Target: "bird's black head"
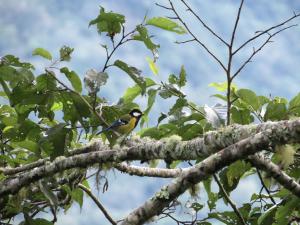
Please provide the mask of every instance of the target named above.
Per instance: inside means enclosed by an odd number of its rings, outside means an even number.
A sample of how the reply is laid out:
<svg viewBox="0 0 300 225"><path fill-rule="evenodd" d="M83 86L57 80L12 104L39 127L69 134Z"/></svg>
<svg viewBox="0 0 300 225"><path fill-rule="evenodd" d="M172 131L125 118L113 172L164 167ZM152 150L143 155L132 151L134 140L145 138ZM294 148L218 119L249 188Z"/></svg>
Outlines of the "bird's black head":
<svg viewBox="0 0 300 225"><path fill-rule="evenodd" d="M144 114L138 109L135 109L131 110L129 114L133 117L138 118L139 118Z"/></svg>

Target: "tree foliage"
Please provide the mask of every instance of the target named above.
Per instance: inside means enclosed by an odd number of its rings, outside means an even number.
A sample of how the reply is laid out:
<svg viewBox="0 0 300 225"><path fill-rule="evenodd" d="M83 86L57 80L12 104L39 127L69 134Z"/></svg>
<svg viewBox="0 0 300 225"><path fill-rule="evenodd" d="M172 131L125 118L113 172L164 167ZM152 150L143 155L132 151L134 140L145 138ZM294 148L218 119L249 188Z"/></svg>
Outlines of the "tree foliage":
<svg viewBox="0 0 300 225"><path fill-rule="evenodd" d="M40 47L33 50L32 56L41 57L49 63L42 74L37 74L33 65L28 62L23 62L17 56L7 55L1 58L0 65L1 102L0 109L0 181L3 185L15 176L21 177L25 170L13 171L28 166L28 171L40 166L39 162L51 162L74 155L74 149L79 149L99 137L103 143L109 142L111 147L115 144L116 136L115 132L106 132L99 136L95 133L111 124L118 117L129 112L133 108L139 108L135 100L140 97L147 97L147 106L143 111L144 115L141 122L141 129L138 134L142 140L146 137L164 142L173 150L179 142L197 139L212 130L221 130L225 127L234 124L245 125L263 123L269 121L291 120L300 115L300 93L290 100L277 96L262 96L249 89L239 88L233 83L237 76L250 61L274 36L290 27L286 24L300 15L295 13L289 20L255 35L253 40L263 35L266 36L266 41L254 51L249 57L236 71L232 71L232 64L236 53L245 49L252 40L247 41L237 48L234 44L235 28L230 41L226 41L219 36L198 17L199 22L211 33L219 39L229 51L230 56L227 62L221 62L191 30L184 22L171 1L169 6L159 6L174 13L175 20L165 17L146 18L131 31L127 31L125 15L100 8L99 15L88 24L96 27L99 35L108 35L109 40L102 46L107 55L101 71L91 69L87 71L83 79L64 63L71 60L73 48L64 45L59 52L59 58L54 59L49 51ZM225 224L249 224L258 225L269 224L284 225L299 221L300 200L269 177L263 175L248 159L236 161L213 175L202 182L208 198L207 203L193 197L188 207L195 212L188 223L181 221L172 215L174 205L166 209L161 216L173 219L179 224L212 224L215 219ZM215 96L221 103L213 107L200 106L189 100L183 89L191 77L183 65L178 65L178 70L169 75L168 80L157 83L150 76L146 77L141 70L118 58L112 63L112 57L119 48L126 48L126 43L134 41L142 42L153 55L153 59L148 57L147 60L154 75L161 76L157 65L159 45L154 42L148 26L153 26L178 35L190 35L192 39L180 43L197 42L224 70L226 82L209 84L217 90ZM53 224L56 220L56 212L61 209L67 210L76 202L81 208L84 200L83 195L89 188L87 177L87 169L78 167L61 171L48 177L44 177L30 184L11 195L0 195L0 222L6 223L19 214L24 214L24 221L20 224ZM295 180L300 179L298 144L288 145L290 156L285 156L287 146L280 146L285 150L262 149L262 155L281 167L284 172ZM135 82L134 86L128 88L116 104L110 104L101 94L101 88L109 80L111 66L117 68ZM253 194L250 200L238 208L231 199L229 194L236 189L242 179L257 172L262 184L262 191ZM174 103L166 114L162 112L158 119L155 126L147 128L148 115L158 98L162 101L173 97ZM46 209L54 215L53 221L37 218L37 214ZM171 169L178 168L182 165L181 160L164 159ZM217 211L216 206L221 201L230 206L229 211ZM169 198L169 192L162 189L155 197L162 199ZM117 168L117 164L99 164L99 170ZM204 218L198 217L204 206L208 206L209 212ZM219 192L214 192L211 187L214 181L219 187ZM192 165L200 163L204 158L200 157L189 163ZM237 26L243 2L241 1L235 26ZM186 2L182 0L182 4L197 16ZM284 163L284 157L290 157L288 163ZM196 187L190 192L200 192ZM174 141L174 134L179 138ZM152 161L150 165L156 166Z"/></svg>

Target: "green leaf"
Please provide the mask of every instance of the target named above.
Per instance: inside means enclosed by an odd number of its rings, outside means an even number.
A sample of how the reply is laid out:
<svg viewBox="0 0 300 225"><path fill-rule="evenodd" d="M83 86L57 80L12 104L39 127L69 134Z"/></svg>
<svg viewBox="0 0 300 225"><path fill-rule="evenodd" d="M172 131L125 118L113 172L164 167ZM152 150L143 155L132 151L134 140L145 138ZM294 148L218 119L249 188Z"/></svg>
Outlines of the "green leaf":
<svg viewBox="0 0 300 225"><path fill-rule="evenodd" d="M275 216L275 218L276 222L272 224L277 225L285 225L289 224L289 219L292 213L298 206L299 209L299 206L300 198L299 198L295 196L292 198L288 198L287 202L284 205L280 205L277 210Z"/></svg>
<svg viewBox="0 0 300 225"><path fill-rule="evenodd" d="M256 94L252 91L248 89L239 89L236 93L236 94L243 102L252 107L248 107L251 111L255 111L259 109L260 106L258 98Z"/></svg>
<svg viewBox="0 0 300 225"><path fill-rule="evenodd" d="M120 102L123 102L125 104L133 101L137 96L142 95L142 90L140 86L139 85L135 85L132 87L128 88L123 96L120 100ZM156 84L153 80L149 78L145 78L146 86L146 88L156 85Z"/></svg>
<svg viewBox="0 0 300 225"><path fill-rule="evenodd" d="M216 88L216 90L223 92L227 91L227 81L223 82L215 82L211 83L207 86L212 87ZM233 90L237 89L237 86L236 85L232 83L231 86L231 87Z"/></svg>
<svg viewBox="0 0 300 225"><path fill-rule="evenodd" d="M298 93L291 101L290 99L288 110L288 112L294 115L299 116L300 114L300 93Z"/></svg>
<svg viewBox="0 0 300 225"><path fill-rule="evenodd" d="M16 57L12 55L5 55L5 56L1 58L0 62L0 66L8 65L10 66L17 67L21 67L27 69L34 69L34 66L32 64L25 62L20 62L18 57Z"/></svg>
<svg viewBox="0 0 300 225"><path fill-rule="evenodd" d="M161 113L158 119L158 121L156 126L158 126L164 119L168 117L168 115L164 113Z"/></svg>
<svg viewBox="0 0 300 225"><path fill-rule="evenodd" d="M186 72L184 67L182 64L181 69L179 75L178 85L180 88L184 86L185 86L187 80L186 79Z"/></svg>
<svg viewBox="0 0 300 225"><path fill-rule="evenodd" d="M128 74L136 84L138 84L142 90L142 94L143 94L146 88L146 84L145 80L141 75L141 71L134 67L128 65L124 62L120 60L116 60L114 63L115 67L116 66Z"/></svg>
<svg viewBox="0 0 300 225"><path fill-rule="evenodd" d="M151 58L147 57L146 58L146 59L150 68L154 75L158 75L158 68L155 64L155 63Z"/></svg>
<svg viewBox="0 0 300 225"><path fill-rule="evenodd" d="M74 48L70 48L69 46L62 46L64 47L60 48L60 60L63 61L70 61L71 59L71 55L74 50Z"/></svg>
<svg viewBox="0 0 300 225"><path fill-rule="evenodd" d="M142 41L149 50L154 54L156 54L157 50L160 46L153 43L149 34L147 28L142 25L138 25L136 28L139 34L134 35L133 38L135 40Z"/></svg>
<svg viewBox="0 0 300 225"><path fill-rule="evenodd" d="M233 163L229 166L228 167L226 175L227 175L228 182L229 186L232 186L235 182L235 180L239 180L243 175L245 172L251 168L251 165L247 163L246 163L243 161L239 160Z"/></svg>
<svg viewBox="0 0 300 225"><path fill-rule="evenodd" d="M52 160L59 156L64 155L66 144L67 135L70 134L68 128L66 128L66 124L62 123L59 124L49 129L41 139L40 138L39 144L40 148L48 155L49 155Z"/></svg>
<svg viewBox="0 0 300 225"><path fill-rule="evenodd" d="M277 120L282 120L286 118L287 111L286 104L284 103L275 103L274 101L272 102L271 102L267 105L266 112L264 116L264 119L265 121L270 120L272 121Z"/></svg>
<svg viewBox="0 0 300 225"><path fill-rule="evenodd" d="M174 32L178 34L185 34L186 32L186 31L183 27L179 25L175 22L167 18L163 17L155 17L146 21L147 26L148 25L150 25L169 31Z"/></svg>
<svg viewBox="0 0 300 225"><path fill-rule="evenodd" d="M35 218L37 219L33 219L30 221L30 225L54 225L52 222L42 218ZM27 225L26 223L25 225Z"/></svg>
<svg viewBox="0 0 300 225"><path fill-rule="evenodd" d="M125 19L124 15L112 12L105 12L105 9L102 7L100 7L100 11L98 17L95 19L91 21L90 20L89 26L93 25L97 25L97 28L100 35L102 31L103 32L107 32L110 37L114 37L114 35L121 32L122 25L125 23Z"/></svg>
<svg viewBox="0 0 300 225"><path fill-rule="evenodd" d="M43 92L47 92L49 94L57 89L56 84L57 86L57 82L51 74L47 73L46 74L42 74L37 77L36 80L36 85L37 91Z"/></svg>
<svg viewBox="0 0 300 225"><path fill-rule="evenodd" d="M83 202L83 195L84 197L83 192L81 189L77 188L71 192L71 195L74 200L79 204L80 208L82 208Z"/></svg>
<svg viewBox="0 0 300 225"><path fill-rule="evenodd" d="M143 115L141 123L141 128L146 121L147 123L147 119L144 118L148 118L148 115L155 101L156 96L157 94L157 90L155 89L151 89L149 90L148 91L148 101L146 110L143 113Z"/></svg>
<svg viewBox="0 0 300 225"><path fill-rule="evenodd" d="M243 124L243 125L252 123L254 120L253 116L251 114L250 110L246 109L240 109L236 107L232 107L231 110L231 117L234 123Z"/></svg>
<svg viewBox="0 0 300 225"><path fill-rule="evenodd" d="M60 72L65 74L65 75L68 79L72 85L75 91L79 92L80 94L82 91L82 84L80 79L78 75L73 71L68 71L70 70L66 67L64 67L60 69Z"/></svg>
<svg viewBox="0 0 300 225"><path fill-rule="evenodd" d="M52 56L51 56L50 52L49 52L46 50L42 48L36 48L33 52L32 54L33 56L38 55L49 60L52 60Z"/></svg>
<svg viewBox="0 0 300 225"><path fill-rule="evenodd" d="M278 206L276 205L275 205L271 207L258 218L257 223L259 225L268 225L273 223L275 218L275 214Z"/></svg>
<svg viewBox="0 0 300 225"><path fill-rule="evenodd" d="M181 109L185 106L187 106L187 100L184 98L178 98L176 101L176 102L171 108L168 114L168 115L172 115L177 112L183 110Z"/></svg>

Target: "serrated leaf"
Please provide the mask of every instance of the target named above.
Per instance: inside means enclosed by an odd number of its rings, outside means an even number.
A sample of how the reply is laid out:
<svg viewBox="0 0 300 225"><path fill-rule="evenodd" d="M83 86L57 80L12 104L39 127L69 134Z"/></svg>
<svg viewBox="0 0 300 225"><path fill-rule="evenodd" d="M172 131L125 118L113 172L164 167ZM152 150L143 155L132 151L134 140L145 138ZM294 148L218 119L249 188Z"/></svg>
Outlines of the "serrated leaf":
<svg viewBox="0 0 300 225"><path fill-rule="evenodd" d="M107 32L110 37L113 37L116 33L120 33L122 28L122 26L125 22L125 16L117 13L112 12L105 12L105 9L102 7L100 7L100 11L98 17L95 19L91 21L90 20L89 26L94 25L96 25L98 31L100 35L102 31L103 32Z"/></svg>
<svg viewBox="0 0 300 225"><path fill-rule="evenodd" d="M138 32L138 34L134 35L133 38L135 40L142 41L149 50L155 55L157 54L157 50L160 46L153 43L146 27L142 25L138 25L136 28Z"/></svg>
<svg viewBox="0 0 300 225"><path fill-rule="evenodd" d="M251 114L250 110L246 109L240 109L236 107L232 107L231 110L231 117L233 122L236 123L241 124L243 125L252 123L254 121L254 117Z"/></svg>
<svg viewBox="0 0 300 225"><path fill-rule="evenodd" d="M32 53L33 56L37 55L47 59L50 60L52 60L52 55L46 50L42 48L36 48Z"/></svg>
<svg viewBox="0 0 300 225"><path fill-rule="evenodd" d="M273 101L268 104L266 110L264 117L264 118L265 121L270 120L272 121L277 120L282 120L286 118L287 111L286 104L284 103L276 103Z"/></svg>
<svg viewBox="0 0 300 225"><path fill-rule="evenodd" d="M258 110L260 106L258 98L256 94L252 91L248 89L239 89L236 93L237 96L244 102L248 105L252 107L248 108L253 111L254 109L254 111Z"/></svg>
<svg viewBox="0 0 300 225"><path fill-rule="evenodd" d="M66 67L64 67L60 69L60 72L64 74L65 74L65 75L72 85L72 86L76 92L81 93L82 91L82 85L81 81L79 77L76 73L75 71L68 71L70 70Z"/></svg>
<svg viewBox="0 0 300 225"><path fill-rule="evenodd" d="M137 84L141 87L142 91L143 94L146 88L146 83L144 77L141 76L141 71L134 67L128 65L124 62L120 60L116 60L114 63L115 67L116 66L128 74L132 79Z"/></svg>
<svg viewBox="0 0 300 225"><path fill-rule="evenodd" d="M185 34L186 32L186 31L183 27L179 25L175 22L167 18L163 17L155 17L146 21L147 26L148 25L150 25L169 31L174 32L178 34Z"/></svg>
<svg viewBox="0 0 300 225"><path fill-rule="evenodd" d="M300 93L298 93L294 98L290 100L288 109L289 113L294 114L294 115L299 116L300 114Z"/></svg>
<svg viewBox="0 0 300 225"><path fill-rule="evenodd" d="M182 108L186 106L187 106L187 100L184 98L178 98L175 103L171 108L169 112L168 111L168 115L172 115L178 111L182 111Z"/></svg>
<svg viewBox="0 0 300 225"><path fill-rule="evenodd" d="M186 79L186 72L184 67L182 64L181 69L179 75L178 85L180 88L184 86L185 86L187 80Z"/></svg>
<svg viewBox="0 0 300 225"><path fill-rule="evenodd" d="M146 58L146 59L150 68L154 75L158 75L158 68L155 64L155 63L151 58L147 57Z"/></svg>

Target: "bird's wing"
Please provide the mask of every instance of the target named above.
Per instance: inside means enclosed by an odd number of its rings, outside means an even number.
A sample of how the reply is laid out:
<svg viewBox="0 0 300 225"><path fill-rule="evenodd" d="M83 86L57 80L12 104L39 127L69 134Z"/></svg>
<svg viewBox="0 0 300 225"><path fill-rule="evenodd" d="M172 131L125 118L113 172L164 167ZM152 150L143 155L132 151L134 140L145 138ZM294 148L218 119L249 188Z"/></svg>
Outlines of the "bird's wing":
<svg viewBox="0 0 300 225"><path fill-rule="evenodd" d="M101 133L115 128L128 124L130 120L130 116L126 116L128 115L124 116L115 121L108 127L104 129L97 133L97 135L101 134Z"/></svg>

